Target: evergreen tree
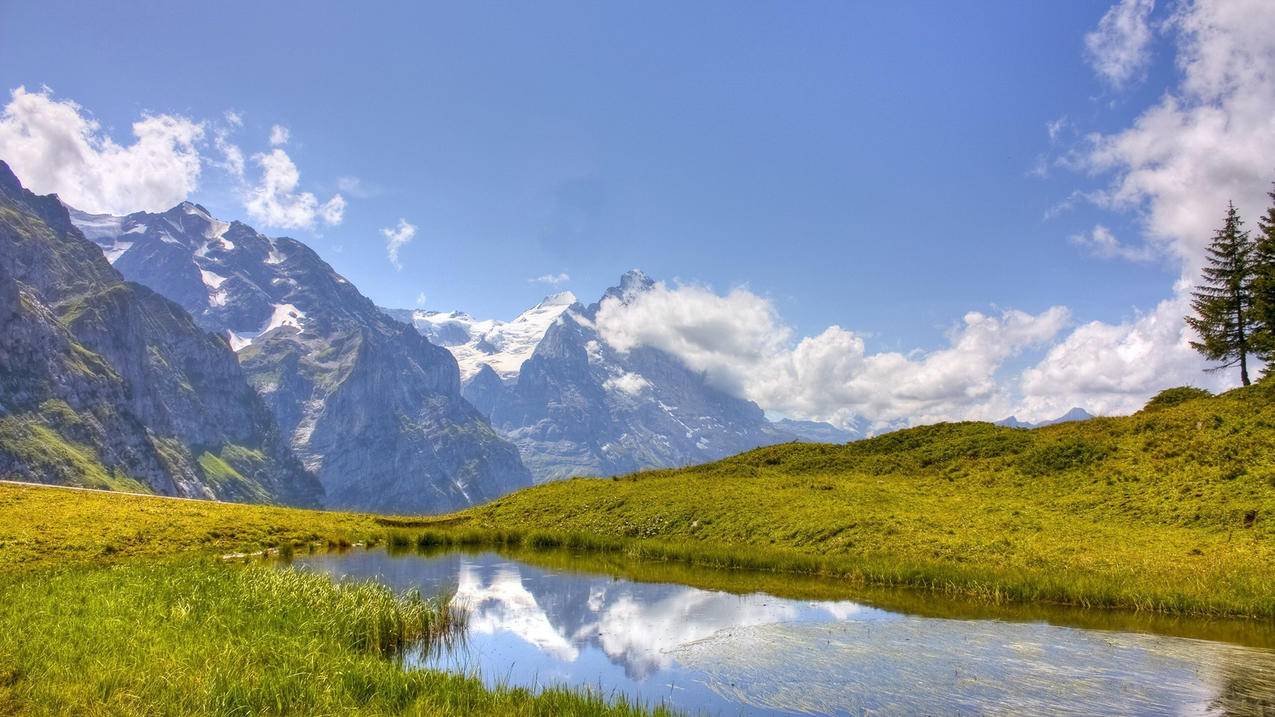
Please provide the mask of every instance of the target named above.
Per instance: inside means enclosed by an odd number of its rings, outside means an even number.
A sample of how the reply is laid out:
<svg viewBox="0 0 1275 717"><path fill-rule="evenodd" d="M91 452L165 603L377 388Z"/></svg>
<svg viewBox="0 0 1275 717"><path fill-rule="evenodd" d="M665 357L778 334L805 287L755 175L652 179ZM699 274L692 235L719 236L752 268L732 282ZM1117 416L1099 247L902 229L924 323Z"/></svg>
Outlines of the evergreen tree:
<svg viewBox="0 0 1275 717"><path fill-rule="evenodd" d="M1273 205L1258 219L1258 231L1253 244L1253 250L1250 262L1253 275L1252 285L1254 306L1253 316L1252 343L1255 351L1267 364L1266 372L1270 372L1275 364L1275 190L1268 193Z"/></svg>
<svg viewBox="0 0 1275 717"><path fill-rule="evenodd" d="M1224 362L1213 371L1239 365L1242 385L1250 385L1247 367L1248 356L1254 349L1252 342L1253 298L1252 246L1249 235L1233 203L1229 203L1224 226L1216 233L1208 252L1207 263L1202 272L1203 283L1193 292L1192 307L1194 315L1186 317L1187 323L1199 334L1200 340L1191 342L1191 346L1210 360Z"/></svg>

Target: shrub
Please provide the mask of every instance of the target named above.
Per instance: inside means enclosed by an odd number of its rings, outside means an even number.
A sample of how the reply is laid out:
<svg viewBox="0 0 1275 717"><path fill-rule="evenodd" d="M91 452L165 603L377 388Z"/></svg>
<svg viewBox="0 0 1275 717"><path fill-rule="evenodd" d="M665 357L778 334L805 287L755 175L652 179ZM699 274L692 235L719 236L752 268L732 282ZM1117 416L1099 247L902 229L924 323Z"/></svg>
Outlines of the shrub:
<svg viewBox="0 0 1275 717"><path fill-rule="evenodd" d="M1181 386L1163 390L1147 402L1142 411L1155 411L1174 406L1193 400L1208 398L1212 396L1210 392L1204 389L1188 386Z"/></svg>

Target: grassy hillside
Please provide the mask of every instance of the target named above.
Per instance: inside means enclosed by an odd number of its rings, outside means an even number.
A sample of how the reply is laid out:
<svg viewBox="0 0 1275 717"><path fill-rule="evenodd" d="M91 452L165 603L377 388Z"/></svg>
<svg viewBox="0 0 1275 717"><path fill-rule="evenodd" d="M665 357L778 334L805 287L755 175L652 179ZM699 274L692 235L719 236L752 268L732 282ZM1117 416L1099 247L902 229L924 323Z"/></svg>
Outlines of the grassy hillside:
<svg viewBox="0 0 1275 717"><path fill-rule="evenodd" d="M993 599L1040 600L1173 611L1275 616L1275 383L1269 382L1214 397L1187 390L1171 389L1135 416L1099 419L1027 431L977 423L946 424L906 430L847 445L788 444L755 450L723 461L682 470L654 471L616 479L578 479L531 488L462 514L464 526L507 531L546 531L618 547L646 544L648 553L719 563L818 571L874 583L914 584Z"/></svg>
<svg viewBox="0 0 1275 717"><path fill-rule="evenodd" d="M400 669L393 658L396 643L431 635L443 607L372 585L338 585L318 576L293 578L256 563L241 565L208 558L208 554L384 541L391 546L519 545L526 555L556 547L595 552L600 565L625 556L672 559L653 573L720 588L732 583L729 572L697 577L694 565L772 569L774 591L820 594L834 583L804 581L781 572L828 575L849 584L916 585L987 603L1042 601L1262 618L1252 632L1266 631L1275 615L1275 382L1215 397L1187 390L1168 391L1137 415L1023 431L970 422L918 428L848 445L791 444L761 449L709 465L609 479L580 479L539 486L455 515L419 518L370 516L0 484L0 602L11 608L0 612L0 713L112 713L591 714L635 711L576 693L486 690L476 680ZM1247 640L1242 621L1227 624Z"/></svg>
<svg viewBox="0 0 1275 717"><path fill-rule="evenodd" d="M631 715L664 713L577 691L551 690L536 694L520 689L486 689L478 679L429 671L405 670L398 659L402 649L455 635L455 615L444 598L399 595L374 583L339 584L322 575L281 571L261 561L227 562L207 554L278 548L284 551L384 539L387 527L370 516L0 484L0 603L7 607L0 611L0 714L239 715L325 714L376 715Z"/></svg>

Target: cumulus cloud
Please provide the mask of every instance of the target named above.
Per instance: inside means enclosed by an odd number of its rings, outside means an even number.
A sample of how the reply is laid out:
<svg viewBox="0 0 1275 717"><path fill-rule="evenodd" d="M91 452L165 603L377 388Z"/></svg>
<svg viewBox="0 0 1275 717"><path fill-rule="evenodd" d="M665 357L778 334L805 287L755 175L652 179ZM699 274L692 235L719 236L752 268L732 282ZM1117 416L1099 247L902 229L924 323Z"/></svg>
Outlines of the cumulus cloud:
<svg viewBox="0 0 1275 717"><path fill-rule="evenodd" d="M245 208L253 219L267 226L281 228L311 228L318 219L329 225L339 224L342 220L346 201L338 193L325 202L320 202L313 193L296 191L300 180L300 174L295 164L284 150L277 148L267 153L259 153L253 156L253 162L260 168L261 174L258 183L245 190Z"/></svg>
<svg viewBox="0 0 1275 717"><path fill-rule="evenodd" d="M546 274L533 278L527 280L531 283L538 283L556 286L566 283L570 280L569 274L563 272L555 274Z"/></svg>
<svg viewBox="0 0 1275 717"><path fill-rule="evenodd" d="M275 124L270 128L269 141L270 145L275 146L282 146L288 144L290 137L290 130L285 126Z"/></svg>
<svg viewBox="0 0 1275 717"><path fill-rule="evenodd" d="M1150 49L1153 33L1149 23L1149 17L1154 7L1154 0L1121 0L1104 14L1095 30L1085 36L1086 55L1092 67L1106 81L1118 88L1142 77L1150 60Z"/></svg>
<svg viewBox="0 0 1275 717"><path fill-rule="evenodd" d="M603 389L614 391L631 396L637 396L645 389L650 386L650 382L639 374L630 372L626 372L609 378L603 382Z"/></svg>
<svg viewBox="0 0 1275 717"><path fill-rule="evenodd" d="M1008 310L994 316L970 311L950 334L947 348L908 354L894 352L868 353L863 336L837 326L793 343L794 332L782 321L771 301L741 287L722 295L700 286L671 287L659 282L651 289L624 297L609 297L601 303L595 324L603 338L616 350L628 351L638 346L651 346L669 352L722 390L755 401L767 410L850 425L861 415L878 427L901 422L925 422L970 417L999 418L1010 406L995 377L1006 360L1031 347L1040 346L1056 336L1070 319L1067 310L1058 306L1036 315Z"/></svg>
<svg viewBox="0 0 1275 717"><path fill-rule="evenodd" d="M1118 258L1136 262L1142 262L1149 261L1154 258L1154 248L1146 245L1131 246L1120 242L1108 228L1102 225L1096 225L1088 232L1074 235L1069 239L1075 245L1085 249L1095 256L1102 258Z"/></svg>
<svg viewBox="0 0 1275 717"><path fill-rule="evenodd" d="M1196 281L1214 231L1221 222L1229 199L1250 216L1262 211L1275 165L1275 18L1263 0L1198 0L1181 4L1165 26L1172 33L1181 80L1120 132L1095 136L1076 160L1079 169L1112 177L1108 187L1086 197L1099 205L1138 216L1151 249L1127 247L1098 226L1080 243L1112 255L1155 250L1176 260L1182 272L1169 297L1149 311L1117 324L1093 322L1078 327L1021 377L1022 416L1041 418L1078 404L1093 411L1120 413L1138 408L1155 391L1178 384L1200 385L1217 391L1236 384L1234 372L1205 373L1208 364L1188 346L1191 335L1182 318L1189 313L1189 291Z"/></svg>
<svg viewBox="0 0 1275 717"><path fill-rule="evenodd" d="M382 228L381 233L387 238L386 245L387 257L396 270L401 270L402 266L399 257L400 250L413 239L416 233L417 227L400 218L397 225L391 228Z"/></svg>
<svg viewBox="0 0 1275 717"><path fill-rule="evenodd" d="M1020 413L1035 419L1057 415L1073 406L1081 406L1098 414L1124 414L1140 409L1150 395L1168 386L1193 385L1216 391L1228 388L1235 382L1229 373L1206 373L1200 357L1188 344L1194 337L1181 318L1189 311L1189 300L1182 294L1158 304L1154 310L1117 325L1095 321L1081 326L1052 348L1040 363L1024 372L1021 379L1022 402Z"/></svg>
<svg viewBox="0 0 1275 717"><path fill-rule="evenodd" d="M342 222L347 201L338 193L322 203L313 193L298 191L300 173L292 159L280 148L251 156L252 163L261 172L255 183L248 184L248 161L231 134L244 123L239 113L227 110L219 121L205 122L171 114L145 114L131 126L134 142L121 145L82 107L71 100L56 99L47 87L35 93L18 86L0 116L0 157L7 161L26 186L39 193L57 193L67 204L92 213L126 214L137 211L163 211L188 198L198 187L205 166L224 171L241 193L248 216L269 228L311 228L317 221L331 226ZM270 135L272 145L287 141L287 129L276 125Z"/></svg>
<svg viewBox="0 0 1275 717"><path fill-rule="evenodd" d="M164 114L148 114L132 124L133 144L118 145L84 109L70 100L57 100L47 88L35 93L20 87L14 90L0 118L0 154L28 187L39 193L57 193L65 202L89 212L121 214L141 210L162 211L185 199L198 185L202 164L198 146L206 131L203 124L181 116Z"/></svg>
<svg viewBox="0 0 1275 717"><path fill-rule="evenodd" d="M1176 34L1177 62L1182 74L1181 84L1139 115L1130 128L1113 134L1096 136L1082 160L1086 170L1114 175L1110 186L1095 198L1110 208L1137 212L1149 238L1181 261L1185 274L1195 277L1207 247L1230 199L1245 213L1254 214L1262 210L1275 164L1275 18L1263 0L1202 0L1183 6L1168 22Z"/></svg>

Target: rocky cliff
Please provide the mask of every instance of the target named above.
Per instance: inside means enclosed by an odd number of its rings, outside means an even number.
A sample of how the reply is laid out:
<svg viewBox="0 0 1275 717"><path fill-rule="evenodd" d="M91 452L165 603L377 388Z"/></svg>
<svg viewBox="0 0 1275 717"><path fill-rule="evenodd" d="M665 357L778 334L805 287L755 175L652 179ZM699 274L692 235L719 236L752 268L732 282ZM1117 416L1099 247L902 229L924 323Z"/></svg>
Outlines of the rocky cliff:
<svg viewBox="0 0 1275 717"><path fill-rule="evenodd" d="M87 241L56 197L39 197L25 190L4 162L0 164L0 388L0 475L23 480L153 492L167 495L303 505L319 505L323 492L317 480L299 464L223 339L200 329L181 307L138 285L126 283L92 242Z"/></svg>
<svg viewBox="0 0 1275 717"><path fill-rule="evenodd" d="M205 328L222 333L296 454L324 485L328 506L387 512L429 512L451 510L489 499L531 483L517 452L461 394L458 367L450 352L385 314L306 245L293 239L268 237L241 223L219 221L198 204L184 203L162 214L137 213L122 218L74 213L74 219L96 241L124 275L181 304Z"/></svg>

